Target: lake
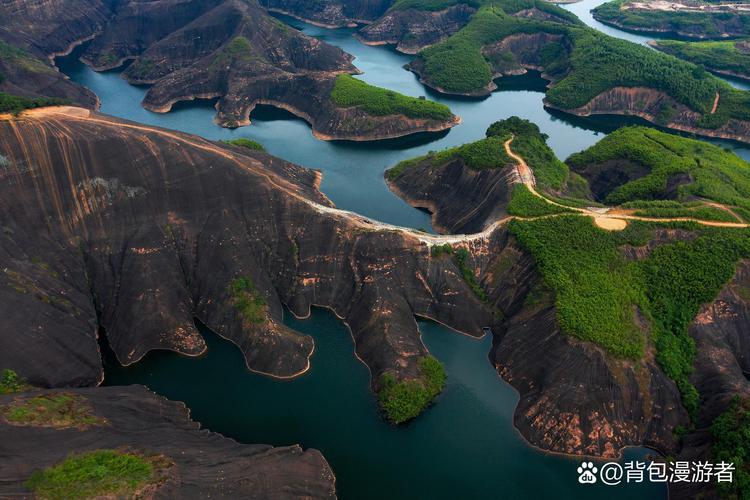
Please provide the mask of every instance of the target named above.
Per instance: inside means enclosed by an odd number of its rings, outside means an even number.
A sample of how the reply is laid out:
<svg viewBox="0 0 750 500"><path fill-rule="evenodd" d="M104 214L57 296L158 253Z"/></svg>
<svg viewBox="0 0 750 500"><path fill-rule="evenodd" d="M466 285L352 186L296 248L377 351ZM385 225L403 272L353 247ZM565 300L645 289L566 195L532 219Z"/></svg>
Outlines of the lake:
<svg viewBox="0 0 750 500"><path fill-rule="evenodd" d="M286 325L315 337L316 347L310 371L293 381L279 381L248 372L238 348L203 328L209 351L199 358L188 358L170 352L154 351L134 366L120 367L105 345L105 385L143 384L171 399L184 401L204 427L245 443L295 444L320 449L334 468L340 498L440 499L445 498L528 498L533 490L535 498L573 499L586 498L666 498L666 487L648 484L613 487L578 485L576 469L581 460L542 452L528 445L513 426L513 413L519 395L500 379L488 359L492 339L475 340L431 322L418 322L426 346L446 366L448 385L435 406L407 426L393 427L380 418L366 367L355 358L348 328L326 310L314 309L310 318L300 321L286 314ZM262 143L270 153L324 173L322 189L338 206L389 223L431 230L429 215L406 204L388 190L382 176L385 169L414 156L480 139L491 122L517 114L538 124L561 159L591 145L616 128L635 121L619 117L576 118L546 111L542 104L545 82L536 74L500 80L500 89L486 99L468 99L437 95L424 87L403 67L411 58L384 46L366 46L352 37L352 29L326 30L283 17L290 25L352 53L365 81L412 96L423 96L447 104L464 122L447 133L386 141L370 144L318 141L306 123L285 112L262 106L252 113L252 125L231 131L214 125L212 101L178 105L170 114L153 114L139 106L146 89L127 84L116 71L97 73L77 61L77 52L57 61L62 71L100 96L104 113L135 121L188 132L216 140L246 137ZM649 38L603 26L592 19L587 11L602 0L586 0L566 7L600 30L641 44ZM643 459L650 450L635 448L625 450L624 460ZM725 143L747 159L750 155L747 147Z"/></svg>

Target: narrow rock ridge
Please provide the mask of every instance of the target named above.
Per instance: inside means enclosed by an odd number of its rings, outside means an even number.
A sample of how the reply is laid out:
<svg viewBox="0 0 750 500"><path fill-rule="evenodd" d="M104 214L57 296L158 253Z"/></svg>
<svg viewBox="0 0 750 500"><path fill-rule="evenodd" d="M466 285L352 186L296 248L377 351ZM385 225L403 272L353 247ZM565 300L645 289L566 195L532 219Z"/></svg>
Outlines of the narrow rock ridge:
<svg viewBox="0 0 750 500"><path fill-rule="evenodd" d="M408 54L415 54L427 47L443 41L466 25L476 9L464 4L459 4L443 10L434 12L412 9L405 9L391 10L381 17L358 32L357 37L365 43L372 45L392 44L400 52Z"/></svg>

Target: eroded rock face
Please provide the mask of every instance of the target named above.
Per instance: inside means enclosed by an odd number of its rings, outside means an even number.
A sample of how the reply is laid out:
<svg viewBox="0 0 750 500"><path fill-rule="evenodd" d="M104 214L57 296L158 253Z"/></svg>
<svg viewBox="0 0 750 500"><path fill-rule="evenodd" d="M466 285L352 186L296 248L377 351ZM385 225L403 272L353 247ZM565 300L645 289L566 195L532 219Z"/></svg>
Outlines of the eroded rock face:
<svg viewBox="0 0 750 500"><path fill-rule="evenodd" d="M352 329L358 355L371 368L375 388L384 372L391 371L401 378L418 375L418 358L428 353L420 340L414 314L434 318L463 332L478 336L492 317L491 309L474 296L452 259L431 259L428 245L435 237L385 227L350 213L339 211L317 190L319 174L254 151L217 144L193 136L125 122L77 108L46 108L0 122L0 151L4 154L0 171L0 263L0 309L8 334L0 336L0 366L11 368L38 386L90 385L99 382L103 373L95 333L102 326L120 362L133 363L151 349L168 349L194 356L204 351L204 341L192 323L195 317L242 349L250 369L280 377L293 376L307 370L313 339L290 330L281 323L283 303L299 316L305 316L313 304L332 308ZM238 277L249 278L265 302L262 321L250 321L238 311L229 285ZM467 242L474 254L487 246L487 237Z"/></svg>
<svg viewBox="0 0 750 500"><path fill-rule="evenodd" d="M54 68L50 62L51 57L68 53L76 45L95 36L103 27L111 14L115 0L95 0L88 2L71 2L67 0L9 0L0 4L0 44L5 45L0 56L0 92L27 97L48 97L68 99L72 102L92 108L96 107L98 103L96 96L86 89L72 82Z"/></svg>
<svg viewBox="0 0 750 500"><path fill-rule="evenodd" d="M302 450L298 445L274 448L268 445L246 445L205 430L200 430L200 425L190 419L188 409L181 403L170 401L151 392L142 386L127 386L67 390L90 402L97 417L104 417L108 423L82 429L74 428L62 429L28 426L11 426L0 417L0 433L3 437L2 462L0 473L0 497L25 497L31 494L23 485L34 471L55 465L70 455L101 449L120 449L149 454L162 454L174 464L168 472L166 481L156 486L153 496L160 498L335 498L335 477L324 457L316 450ZM15 395L0 396L0 404L12 401ZM46 394L54 391L44 391L36 394Z"/></svg>
<svg viewBox="0 0 750 500"><path fill-rule="evenodd" d="M459 4L444 10L435 12L407 9L391 10L373 23L360 30L358 37L367 44L390 44L395 45L398 51L409 54L415 54L427 47L443 41L466 25L476 9L464 4Z"/></svg>
<svg viewBox="0 0 750 500"><path fill-rule="evenodd" d="M714 419L728 409L733 396L750 397L750 384L747 377L750 372L750 261L740 261L734 278L724 288L712 303L704 305L688 330L696 343L695 370L690 379L699 391L702 402L696 430L683 437L683 448L678 456L678 460L699 461L711 461L711 439L709 428ZM698 493L706 494L699 484L673 484L670 488L670 495L676 498L695 498Z"/></svg>
<svg viewBox="0 0 750 500"><path fill-rule="evenodd" d="M442 233L465 234L476 233L484 230L486 226L507 216L506 208L510 200L513 184L516 180L516 171L513 165L493 169L475 170L468 167L459 156L443 165L435 165L428 159L408 168L394 180L389 180L389 187L413 206L428 209L432 214L433 226Z"/></svg>
<svg viewBox="0 0 750 500"><path fill-rule="evenodd" d="M676 442L672 433L673 426L686 424L688 419L675 384L657 367L650 353L641 364L614 359L593 344L577 340L561 332L557 323L553 296L543 287L532 258L519 248L512 237L507 236L507 244L497 247L500 251L491 255L484 268L482 284L490 295L492 304L504 312L505 320L493 328L495 336L490 357L501 376L520 392L520 400L515 412L514 423L526 439L542 449L566 453L610 457L618 456L623 446L648 445L667 453L676 451Z"/></svg>
<svg viewBox="0 0 750 500"><path fill-rule="evenodd" d="M672 129L695 133L704 136L735 140L743 142L750 140L750 122L731 119L724 125L716 129L701 128L698 124L702 115L679 103L664 93L649 88L637 87L616 87L598 95L583 107L563 111L582 116L601 114L615 114L637 116L646 120ZM666 106L673 111L667 123L660 123L659 115ZM550 104L545 101L545 106Z"/></svg>
<svg viewBox="0 0 750 500"><path fill-rule="evenodd" d="M340 49L293 29L273 18L254 0L225 0L209 2L162 0L148 3L130 2L122 4L104 32L89 45L82 59L99 70L118 67L128 60L134 60L122 75L131 83L151 85L143 101L144 108L157 112L169 112L175 102L218 98L216 121L223 126L232 128L250 124L249 115L257 104L270 104L289 111L309 122L318 138L329 140L374 140L398 137L415 133L443 131L459 123L456 117L445 120L409 118L401 115L377 116L365 112L360 107L340 108L333 103L331 95L337 75L358 73L352 62L353 57Z"/></svg>
<svg viewBox="0 0 750 500"><path fill-rule="evenodd" d="M331 28L343 26L351 26L361 23L371 22L384 14L389 7L393 4L394 0L318 0L314 1L304 0L263 0L262 5L267 8L288 14L311 23Z"/></svg>

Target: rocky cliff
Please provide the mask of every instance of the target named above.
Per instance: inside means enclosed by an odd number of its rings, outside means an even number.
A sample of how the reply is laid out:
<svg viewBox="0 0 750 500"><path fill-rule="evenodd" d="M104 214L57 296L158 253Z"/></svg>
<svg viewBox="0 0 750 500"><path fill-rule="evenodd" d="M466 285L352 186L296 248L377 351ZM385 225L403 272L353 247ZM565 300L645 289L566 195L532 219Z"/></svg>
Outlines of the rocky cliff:
<svg viewBox="0 0 750 500"><path fill-rule="evenodd" d="M703 136L734 140L742 142L750 142L750 122L736 119L729 119L727 123L718 128L706 128L699 125L701 119L703 115L676 101L666 94L650 88L638 87L615 87L596 96L584 106L574 109L560 110L580 116L587 116L601 114L616 114L630 116L637 116L651 122L671 129L694 133ZM552 108L557 109L545 100L545 105Z"/></svg>
<svg viewBox="0 0 750 500"><path fill-rule="evenodd" d="M7 498L27 498L31 492L23 485L34 471L52 466L72 455L100 449L126 449L132 452L161 455L171 464L164 478L149 491L148 498L335 498L335 476L318 450L303 450L298 446L276 448L266 445L245 445L211 432L200 429L200 425L190 419L188 410L183 404L167 400L149 391L144 386L129 386L65 390L90 405L97 419L103 419L105 423L84 428L57 428L46 426L12 424L0 416L0 433L3 437L2 466L0 470L0 496ZM31 393L0 396L0 407L26 397L59 394L61 391L39 391Z"/></svg>
<svg viewBox="0 0 750 500"><path fill-rule="evenodd" d="M75 46L100 32L112 12L115 0L96 0L86 3L63 0L34 1L30 0L9 0L0 4L0 92L29 97L51 97L68 99L73 102L92 108L97 105L96 95L71 82L54 68L50 61L54 56L68 53Z"/></svg>
<svg viewBox="0 0 750 500"><path fill-rule="evenodd" d="M218 99L216 120L221 126L236 127L250 124L249 115L257 104L269 104L289 111L309 122L320 139L369 140L392 138L419 132L442 131L456 124L457 120L414 119L398 114L376 116L360 107L341 108L330 99L336 76L343 73L353 74L359 71L351 64L352 56L333 46L291 28L271 17L256 1L226 0L211 2L178 2L167 0L153 3L128 2L121 5L103 33L90 44L82 58L98 70L121 66L127 60L133 61L123 74L130 83L151 85L143 102L144 107L155 112L168 112L176 102L197 99Z"/></svg>
<svg viewBox="0 0 750 500"><path fill-rule="evenodd" d="M458 4L443 10L434 12L414 9L403 9L391 10L381 17L358 32L358 38L364 42L372 45L389 44L395 45L398 51L409 54L415 54L427 47L443 41L467 24L471 16L477 10L465 4Z"/></svg>
<svg viewBox="0 0 750 500"><path fill-rule="evenodd" d="M249 369L278 377L292 377L305 371L314 346L311 338L287 329L281 321L283 303L297 316L307 316L311 304L331 308L352 330L358 356L370 367L376 389L383 373L392 372L402 379L419 375L418 360L427 353L418 333L414 315L429 317L475 336L492 320L492 311L474 296L453 260L431 259L429 246L435 237L388 227L335 209L317 189L319 175L258 152L212 143L196 137L125 122L77 108L48 108L0 120L2 230L0 240L3 268L0 274L0 309L11 334L0 337L0 366L11 368L38 386L94 385L101 380L102 367L96 339L98 329L103 327L120 362L131 364L153 349L169 349L188 355L199 355L206 347L192 320L196 318L243 349ZM249 294L259 310L247 314L238 292ZM238 291L233 285L240 278L250 285ZM464 243L481 246L489 235Z"/></svg>
<svg viewBox="0 0 750 500"><path fill-rule="evenodd" d="M508 165L502 168L476 170L469 168L461 158L457 157L438 165L428 158L406 169L398 177L388 180L389 187L412 206L424 208L431 212L433 226L442 233L465 234L481 232L490 224L507 216L506 208L509 202L513 184L517 179L513 165Z"/></svg>
<svg viewBox="0 0 750 500"><path fill-rule="evenodd" d="M353 27L360 23L370 22L381 16L390 7L394 0L318 0L313 2L306 0L261 0L261 5L271 10L287 14L297 18L323 27L334 28L344 26Z"/></svg>

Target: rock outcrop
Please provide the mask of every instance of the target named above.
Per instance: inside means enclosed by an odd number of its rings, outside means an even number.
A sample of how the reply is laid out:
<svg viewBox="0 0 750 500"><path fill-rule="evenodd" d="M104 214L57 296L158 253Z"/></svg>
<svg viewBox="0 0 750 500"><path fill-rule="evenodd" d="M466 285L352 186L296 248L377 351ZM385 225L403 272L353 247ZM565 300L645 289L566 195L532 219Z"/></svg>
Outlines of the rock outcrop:
<svg viewBox="0 0 750 500"><path fill-rule="evenodd" d="M418 359L426 354L413 316L430 317L468 334L481 335L481 327L491 322L493 312L473 294L454 261L431 258L429 245L441 238L382 225L336 208L317 190L320 175L256 151L213 143L197 137L121 121L78 108L47 108L0 120L1 169L0 306L9 335L0 336L0 365L14 370L37 386L95 385L103 377L96 330L103 328L120 363L131 364L153 349L167 349L198 356L206 347L194 324L194 317L241 348L250 369L278 377L291 377L306 371L314 340L286 328L281 321L283 303L297 316L306 316L312 304L331 308L352 330L358 355L370 368L375 389L386 371L405 379L419 374ZM262 304L262 318L248 317L240 310L231 285L237 278L247 278ZM462 243L481 248L489 236L482 236Z"/></svg>
<svg viewBox="0 0 750 500"><path fill-rule="evenodd" d="M149 391L144 386L130 386L65 390L87 400L97 417L105 418L107 423L84 428L57 429L50 427L11 425L0 416L0 433L3 437L2 460L3 466L0 470L0 495L4 498L27 498L32 493L23 485L33 472L55 465L71 455L101 449L126 449L131 452L163 455L172 465L163 481L151 487L151 494L161 498L335 498L335 477L324 457L316 450L302 450L299 446L273 447L266 445L245 445L200 428L199 424L191 420L184 404L167 400ZM30 393L0 396L1 405ZM43 391L30 394L52 394L56 391Z"/></svg>
<svg viewBox="0 0 750 500"><path fill-rule="evenodd" d="M388 179L389 187L412 206L427 209L432 213L432 226L442 233L467 234L481 232L490 224L507 216L506 208L510 200L513 184L518 179L513 165L493 169L475 170L468 167L459 156L440 165L435 165L427 158L419 163L406 169L396 179Z"/></svg>
<svg viewBox="0 0 750 500"><path fill-rule="evenodd" d="M400 115L376 116L359 107L342 108L334 104L331 95L337 75L358 73L351 62L353 58L338 48L299 32L273 18L254 0L228 0L205 2L166 0L152 3L130 2L122 4L104 32L89 45L82 59L98 70L111 69L133 60L123 75L130 83L151 85L143 101L144 107L155 112L168 112L176 102L198 99L217 99L217 124L232 128L250 124L249 115L257 104L269 104L287 110L309 122L318 138L329 140L374 140L398 137L415 133L443 131L457 124L458 120L415 119Z"/></svg>
<svg viewBox="0 0 750 500"><path fill-rule="evenodd" d="M750 141L750 121L743 121L735 119L729 119L727 123L718 128L709 129L699 126L702 115L675 100L671 97L664 93L650 88L638 87L615 87L596 96L584 106L573 109L561 109L551 106L549 102L545 100L545 105L554 109L581 116L616 114L630 116L636 116L668 128L697 134L702 136L733 140L744 142ZM669 110L667 118L662 120L665 108Z"/></svg>
<svg viewBox="0 0 750 500"><path fill-rule="evenodd" d="M465 4L458 4L443 10L434 12L414 9L399 9L391 10L374 22L358 32L358 38L364 42L372 45L389 44L395 45L398 51L408 54L415 54L429 46L443 41L466 25L476 9Z"/></svg>
<svg viewBox="0 0 750 500"><path fill-rule="evenodd" d="M94 94L69 80L52 66L51 59L56 56L69 53L75 46L93 37L102 29L112 12L115 0L94 0L90 2L71 2L67 0L50 0L42 2L29 0L10 0L0 4L0 86L0 92L29 97L48 97L68 99L72 102L92 108L97 107L98 101Z"/></svg>
<svg viewBox="0 0 750 500"><path fill-rule="evenodd" d="M593 344L577 340L563 333L558 326L553 296L544 289L532 259L515 245L509 245L488 264L488 269L498 269L487 276L486 287L496 286L491 295L495 305L505 312L508 321L496 327L491 358L501 376L520 392L520 400L514 416L514 424L530 442L543 449L567 453L609 457L618 457L622 446L647 445L666 453L676 452L677 444L671 430L676 426L688 424L689 418L681 403L680 395L674 383L656 365L651 353L642 364L615 359Z"/></svg>
<svg viewBox="0 0 750 500"><path fill-rule="evenodd" d="M330 28L345 26L353 27L358 24L371 22L384 14L389 7L393 4L394 0L319 0L312 2L308 0L261 0L261 4L270 10L286 14L319 26Z"/></svg>

